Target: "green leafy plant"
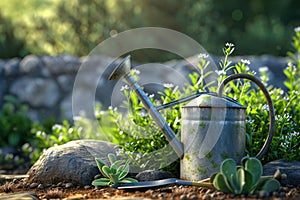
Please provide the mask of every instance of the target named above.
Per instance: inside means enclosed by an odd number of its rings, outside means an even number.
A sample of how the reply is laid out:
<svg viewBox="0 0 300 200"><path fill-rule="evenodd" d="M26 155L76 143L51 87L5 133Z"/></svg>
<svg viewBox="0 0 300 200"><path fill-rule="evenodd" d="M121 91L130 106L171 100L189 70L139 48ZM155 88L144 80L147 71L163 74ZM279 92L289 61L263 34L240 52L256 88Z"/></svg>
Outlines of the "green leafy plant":
<svg viewBox="0 0 300 200"><path fill-rule="evenodd" d="M254 194L259 191L263 191L272 192L279 189L280 183L275 179L271 177L261 177L263 172L262 164L257 158L251 157L246 157L241 160L242 165L238 167L233 159L228 159L224 160L221 166L220 172L216 173L211 176L210 181L216 189L220 190L227 193L242 194Z"/></svg>
<svg viewBox="0 0 300 200"><path fill-rule="evenodd" d="M5 102L4 106L0 111L0 128L1 126L0 133L0 146L4 146L17 147L21 145L34 139L34 134L31 133L31 128L33 123L31 119L27 115L27 106L21 104L17 99L12 96L5 96L4 98Z"/></svg>
<svg viewBox="0 0 300 200"><path fill-rule="evenodd" d="M125 178L128 175L129 171L129 160L125 161L126 160L117 160L115 155L110 153L108 156L110 162L110 166L106 165L101 159L97 158L95 158L95 160L99 169L100 173L106 178L103 178L97 179L92 182L92 185L97 186L107 186L114 185L122 183L128 183L137 182L137 180L129 177Z"/></svg>

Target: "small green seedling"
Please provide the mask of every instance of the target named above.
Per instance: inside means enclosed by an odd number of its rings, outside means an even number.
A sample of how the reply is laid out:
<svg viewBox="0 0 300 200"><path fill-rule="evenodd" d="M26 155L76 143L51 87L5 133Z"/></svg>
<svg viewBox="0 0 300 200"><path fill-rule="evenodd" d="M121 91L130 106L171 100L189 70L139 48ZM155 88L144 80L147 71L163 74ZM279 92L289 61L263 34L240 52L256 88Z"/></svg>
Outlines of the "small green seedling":
<svg viewBox="0 0 300 200"><path fill-rule="evenodd" d="M279 189L280 183L275 179L271 177L261 177L263 170L261 162L257 158L251 157L246 157L241 160L242 166L236 166L234 159L227 159L222 162L220 172L214 174L210 177L210 181L216 189L220 190L226 193L243 194L254 194L260 191L264 191L271 192Z"/></svg>
<svg viewBox="0 0 300 200"><path fill-rule="evenodd" d="M108 156L110 163L110 167L104 163L101 159L97 158L95 158L95 160L99 169L100 173L106 178L103 178L97 179L92 182L92 185L97 186L110 186L119 184L124 183L128 183L137 182L137 180L132 178L125 178L129 172L129 161L121 160L117 160L115 155L110 153Z"/></svg>

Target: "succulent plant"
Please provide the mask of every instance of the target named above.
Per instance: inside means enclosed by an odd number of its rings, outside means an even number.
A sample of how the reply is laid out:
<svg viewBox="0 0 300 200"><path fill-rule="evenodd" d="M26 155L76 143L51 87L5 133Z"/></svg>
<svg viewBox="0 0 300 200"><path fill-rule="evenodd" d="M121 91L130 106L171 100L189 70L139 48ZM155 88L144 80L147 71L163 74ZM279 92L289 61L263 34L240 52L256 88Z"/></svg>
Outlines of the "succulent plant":
<svg viewBox="0 0 300 200"><path fill-rule="evenodd" d="M103 178L97 179L92 182L92 185L97 186L107 186L116 185L122 183L128 183L137 182L137 180L132 178L125 178L129 172L129 161L121 160L117 160L115 155L110 153L108 156L110 162L110 166L109 166L99 158L95 158L95 160L99 169L100 173L106 178Z"/></svg>
<svg viewBox="0 0 300 200"><path fill-rule="evenodd" d="M210 181L216 189L220 190L226 193L243 194L254 194L260 191L264 191L271 192L279 189L280 183L275 179L271 177L262 177L263 170L261 162L257 158L251 157L246 157L241 160L242 165L238 167L233 159L227 159L222 162L220 172L214 174L210 177Z"/></svg>

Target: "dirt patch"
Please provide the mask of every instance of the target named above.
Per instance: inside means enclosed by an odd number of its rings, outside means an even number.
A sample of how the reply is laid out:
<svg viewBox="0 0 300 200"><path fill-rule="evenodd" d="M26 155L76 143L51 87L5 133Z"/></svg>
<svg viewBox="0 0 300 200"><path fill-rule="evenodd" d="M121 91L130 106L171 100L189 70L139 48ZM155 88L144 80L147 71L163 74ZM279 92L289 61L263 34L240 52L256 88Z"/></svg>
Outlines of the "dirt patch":
<svg viewBox="0 0 300 200"><path fill-rule="evenodd" d="M181 200L188 199L194 199L192 200L201 199L209 200L216 199L277 199L300 199L300 188L295 188L281 187L278 191L271 193L262 192L256 195L239 195L225 194L222 192L202 187L186 186L171 185L164 187L155 188L140 190L120 190L112 188L95 188L90 186L90 188L74 187L69 188L59 187L53 187L49 186L42 189L34 188L31 189L30 187L22 184L22 181L16 182L11 181L4 183L0 186L0 194L3 195L15 193L20 192L33 192L41 199L111 199L123 198L131 199L135 198L140 199L177 199Z"/></svg>

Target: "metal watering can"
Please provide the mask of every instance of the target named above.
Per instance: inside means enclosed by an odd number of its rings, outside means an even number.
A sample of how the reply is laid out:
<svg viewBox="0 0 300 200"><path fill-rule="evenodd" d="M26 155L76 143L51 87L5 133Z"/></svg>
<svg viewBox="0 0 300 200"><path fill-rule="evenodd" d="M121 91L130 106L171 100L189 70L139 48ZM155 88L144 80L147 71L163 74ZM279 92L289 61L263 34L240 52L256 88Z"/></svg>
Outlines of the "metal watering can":
<svg viewBox="0 0 300 200"><path fill-rule="evenodd" d="M109 80L118 80L124 77L127 82L136 93L139 99L143 104L161 130L180 159L180 177L181 179L198 181L207 178L213 173L219 170L220 165L223 160L227 158L232 158L238 161L244 156L245 150L246 133L245 108L235 100L222 95L223 88L230 81L241 78L253 81L263 92L267 101L270 119L269 132L265 142L262 148L256 156L259 159L266 153L270 145L274 131L275 115L272 101L267 90L261 82L253 76L246 74L235 74L228 77L220 84L217 94L208 92L198 93L176 101L156 107L138 84L135 79L130 73L131 67L130 54L119 63L109 77ZM188 104L182 107L182 116L181 141L177 138L172 130L158 111L187 101L191 101Z"/></svg>

